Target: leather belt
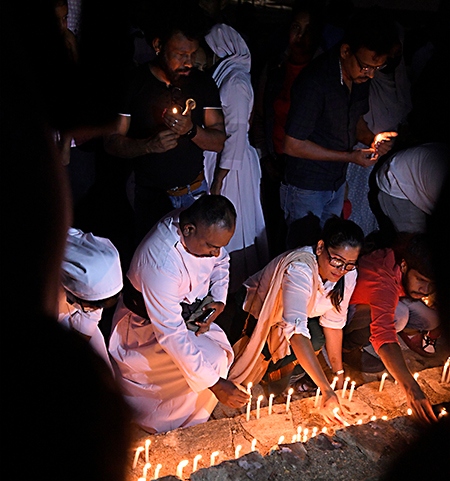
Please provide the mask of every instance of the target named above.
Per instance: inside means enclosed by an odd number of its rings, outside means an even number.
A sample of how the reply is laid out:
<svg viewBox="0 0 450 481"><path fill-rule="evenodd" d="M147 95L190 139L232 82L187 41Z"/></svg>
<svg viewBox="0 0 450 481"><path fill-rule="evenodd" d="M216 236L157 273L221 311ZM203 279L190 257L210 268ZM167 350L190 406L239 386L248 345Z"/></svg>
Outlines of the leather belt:
<svg viewBox="0 0 450 481"><path fill-rule="evenodd" d="M193 191L199 188L205 178L203 173L205 172L201 171L191 184L181 187L175 187L171 189L167 190L168 195L173 196L181 196Z"/></svg>

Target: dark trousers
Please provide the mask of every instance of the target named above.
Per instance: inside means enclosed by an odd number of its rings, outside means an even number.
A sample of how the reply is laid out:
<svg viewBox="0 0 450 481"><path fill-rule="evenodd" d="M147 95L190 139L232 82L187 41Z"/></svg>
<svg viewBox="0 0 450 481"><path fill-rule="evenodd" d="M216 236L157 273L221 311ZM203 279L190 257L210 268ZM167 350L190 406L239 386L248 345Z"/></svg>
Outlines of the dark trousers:
<svg viewBox="0 0 450 481"><path fill-rule="evenodd" d="M362 304L355 305L350 305L348 312L348 321L343 332L343 349L349 351L361 348L370 344L369 340L370 336L371 310L370 305Z"/></svg>

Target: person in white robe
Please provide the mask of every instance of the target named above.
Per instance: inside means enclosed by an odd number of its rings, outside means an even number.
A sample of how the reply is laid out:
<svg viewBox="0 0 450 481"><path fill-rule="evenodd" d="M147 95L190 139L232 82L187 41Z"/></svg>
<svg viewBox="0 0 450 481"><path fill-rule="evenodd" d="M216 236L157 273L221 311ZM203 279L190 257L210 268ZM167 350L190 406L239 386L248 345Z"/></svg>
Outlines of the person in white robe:
<svg viewBox="0 0 450 481"><path fill-rule="evenodd" d="M224 195L232 201L237 211L236 231L227 248L231 256L230 279L230 292L235 292L246 278L262 268L269 260L267 236L261 201L261 170L257 151L250 143L248 135L254 99L254 94L250 76L251 56L247 45L239 33L229 25L216 23L205 37L206 42L219 61L214 67L213 78L219 88L227 137L223 150L219 154L205 150L205 174L211 193Z"/></svg>
<svg viewBox="0 0 450 481"><path fill-rule="evenodd" d="M117 301L123 286L122 272L119 254L116 248L109 239L93 235L74 228L69 228L67 236L65 252L62 266L58 321L67 328L77 332L86 339L94 350L107 364L113 372L104 336L99 327L100 322L104 308L112 307Z"/></svg>
<svg viewBox="0 0 450 481"><path fill-rule="evenodd" d="M183 211L175 211L158 223L143 240L136 250L125 280L124 295L119 301L113 320L109 348L126 399L134 411L134 420L139 427L151 433L165 432L181 427L187 427L207 421L218 401L235 408L243 406L249 399L245 389L227 380L228 370L234 358L233 351L224 331L212 321L224 310L227 293L229 276L229 256L224 247L233 235L236 215L234 207L227 198L217 195L204 195ZM195 332L187 328L182 311L196 305L202 300L205 308L215 308L214 315ZM204 301L208 295L210 300Z"/></svg>

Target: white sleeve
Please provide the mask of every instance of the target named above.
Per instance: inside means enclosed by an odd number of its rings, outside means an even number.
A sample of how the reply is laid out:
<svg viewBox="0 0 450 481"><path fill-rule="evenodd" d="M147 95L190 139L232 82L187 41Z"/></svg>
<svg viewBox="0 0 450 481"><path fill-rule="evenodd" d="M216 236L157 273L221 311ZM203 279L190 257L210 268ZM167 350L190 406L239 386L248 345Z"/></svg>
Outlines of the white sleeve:
<svg viewBox="0 0 450 481"><path fill-rule="evenodd" d="M311 336L307 325L308 319L307 307L312 294L313 278L313 274L310 268L306 264L293 262L289 265L284 274L282 283L283 297L283 333L288 341L295 334L301 334L310 340Z"/></svg>
<svg viewBox="0 0 450 481"><path fill-rule="evenodd" d="M181 272L174 264L170 265L166 264L163 269L155 266L146 266L142 273L141 286L145 303L153 328L156 338L162 349L167 352L183 374L192 391L199 392L215 384L220 377L217 372L200 350L190 338L186 325L182 317L179 293Z"/></svg>

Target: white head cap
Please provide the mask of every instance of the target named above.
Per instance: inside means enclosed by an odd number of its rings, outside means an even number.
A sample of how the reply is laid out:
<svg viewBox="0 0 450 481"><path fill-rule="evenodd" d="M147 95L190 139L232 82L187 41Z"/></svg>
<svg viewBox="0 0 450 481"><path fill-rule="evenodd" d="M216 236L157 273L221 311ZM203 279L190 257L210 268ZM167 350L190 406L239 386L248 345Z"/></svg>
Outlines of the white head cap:
<svg viewBox="0 0 450 481"><path fill-rule="evenodd" d="M91 233L85 233L79 229L69 228L64 258L62 264L62 283L64 288L80 299L90 301L106 299L115 295L123 288L123 281L119 253L109 239L95 236Z"/></svg>

